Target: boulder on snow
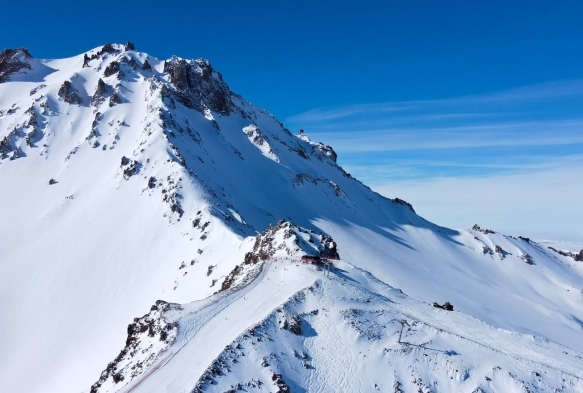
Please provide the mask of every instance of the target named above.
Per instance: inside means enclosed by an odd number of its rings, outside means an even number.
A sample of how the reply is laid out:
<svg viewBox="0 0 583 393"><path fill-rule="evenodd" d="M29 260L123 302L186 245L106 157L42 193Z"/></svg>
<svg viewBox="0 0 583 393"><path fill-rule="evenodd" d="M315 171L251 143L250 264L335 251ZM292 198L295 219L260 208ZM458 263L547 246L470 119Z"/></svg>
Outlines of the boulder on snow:
<svg viewBox="0 0 583 393"><path fill-rule="evenodd" d="M453 311L453 305L448 302L444 303L446 304L441 305L435 302L433 302L432 305L434 307L443 309L449 311Z"/></svg>

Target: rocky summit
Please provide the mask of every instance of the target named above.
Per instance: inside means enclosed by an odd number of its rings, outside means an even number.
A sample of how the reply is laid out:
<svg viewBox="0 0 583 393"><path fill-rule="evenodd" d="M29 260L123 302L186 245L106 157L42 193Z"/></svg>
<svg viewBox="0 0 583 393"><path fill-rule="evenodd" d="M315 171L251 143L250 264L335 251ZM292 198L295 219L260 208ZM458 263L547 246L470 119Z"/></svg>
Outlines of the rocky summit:
<svg viewBox="0 0 583 393"><path fill-rule="evenodd" d="M0 275L0 337L0 391L13 392L341 392L583 392L583 254L546 247L530 239L479 227L456 230L436 225L419 216L411 204L399 198L389 199L372 191L340 166L342 160L330 145L310 140L309 130L289 130L280 121L231 90L221 74L206 59L157 59L131 43L105 45L66 59L39 60L23 48L0 51Z"/></svg>

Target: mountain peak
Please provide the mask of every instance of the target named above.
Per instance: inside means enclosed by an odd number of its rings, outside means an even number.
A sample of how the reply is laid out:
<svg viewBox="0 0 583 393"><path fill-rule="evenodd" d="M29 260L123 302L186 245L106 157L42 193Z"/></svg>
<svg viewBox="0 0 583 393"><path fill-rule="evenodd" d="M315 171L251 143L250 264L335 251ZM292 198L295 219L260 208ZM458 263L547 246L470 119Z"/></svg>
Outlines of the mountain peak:
<svg viewBox="0 0 583 393"><path fill-rule="evenodd" d="M0 302L0 315L12 323L0 325L2 336L10 338L8 348L0 353L0 391L65 392L87 391L91 385L102 393L129 390L137 392L217 390L297 387L319 391L396 390L414 391L440 385L447 391L498 391L483 386L490 379L498 386L523 386L527 390L581 391L583 385L580 292L583 284L580 257L543 248L537 243L478 228L459 232L438 226L419 217L407 201L382 197L341 169L333 147L311 140L302 129L296 136L270 114L234 93L208 60L158 59L127 45L109 44L67 59L35 60L26 49L6 50L0 53L0 180L5 189L0 195L0 237L3 241L0 292L9 294L10 302ZM385 383L387 362L405 365ZM306 253L308 262L317 262L319 257L336 261L336 267L301 262ZM455 304L455 313L431 307L431 302ZM335 378L346 371L351 373L340 386ZM338 345L348 357L333 356ZM370 381L369 386L352 386L353 381Z"/></svg>
<svg viewBox="0 0 583 393"><path fill-rule="evenodd" d="M0 52L0 83L4 83L10 79L10 76L25 69L31 70L30 60L33 58L27 48L19 48L17 49L5 49Z"/></svg>

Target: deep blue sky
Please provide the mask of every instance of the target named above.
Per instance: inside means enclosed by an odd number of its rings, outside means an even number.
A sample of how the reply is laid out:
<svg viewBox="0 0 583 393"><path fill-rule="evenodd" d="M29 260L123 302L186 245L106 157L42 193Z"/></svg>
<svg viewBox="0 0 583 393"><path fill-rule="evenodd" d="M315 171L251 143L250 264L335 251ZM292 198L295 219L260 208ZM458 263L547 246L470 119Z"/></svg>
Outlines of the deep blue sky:
<svg viewBox="0 0 583 393"><path fill-rule="evenodd" d="M32 0L3 2L0 29L0 48L25 46L38 58L69 57L110 42L134 41L137 49L164 60L174 54L186 58L206 57L221 72L232 90L274 114L293 131L303 127L308 134L337 148L340 163L364 182L390 197L399 196L413 203L420 214L442 225L465 228L475 223L516 234L583 241L583 168L583 1L370 1L350 2L328 1L142 1L54 2Z"/></svg>
<svg viewBox="0 0 583 393"><path fill-rule="evenodd" d="M72 56L108 42L134 41L138 49L160 58L168 58L173 54L188 58L206 57L221 72L234 91L270 111L280 119L318 107L373 102L431 99L494 91L548 81L583 77L583 1L372 1L349 2L333 1L94 1L4 1L0 29L0 48L26 46L38 58Z"/></svg>

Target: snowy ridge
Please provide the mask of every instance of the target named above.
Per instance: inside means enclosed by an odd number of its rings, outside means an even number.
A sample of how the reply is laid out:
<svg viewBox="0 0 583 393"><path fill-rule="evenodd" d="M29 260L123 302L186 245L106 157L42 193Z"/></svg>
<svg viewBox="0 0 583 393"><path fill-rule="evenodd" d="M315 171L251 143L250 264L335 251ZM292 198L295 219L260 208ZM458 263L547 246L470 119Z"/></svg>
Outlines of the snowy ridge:
<svg viewBox="0 0 583 393"><path fill-rule="evenodd" d="M462 354L468 363L495 367L497 356L480 348L487 361L477 362L474 351L466 356L453 341L425 326L444 326L444 330L468 339L471 330L456 331L450 321L454 314L483 321L484 325L468 323L488 336L501 328L545 345L526 345L518 357L525 370L540 364L546 347L556 373L543 382L556 387L560 372L580 378L581 365L573 360L569 369L561 360L559 347L570 353L583 352L583 266L577 253L561 253L525 238L508 236L479 228L457 231L435 225L418 216L410 203L377 195L338 166L333 148L310 140L304 131L295 136L271 115L234 93L207 60L157 59L128 45L110 44L67 59L40 60L23 49L0 52L0 183L8 186L0 196L1 292L8 301L0 303L0 334L7 339L0 354L0 391L31 392L87 392L126 345L127 326L135 316L147 314L158 299L183 308L166 315L168 323L178 323L177 339L168 344L139 339L145 362L122 356L106 376L102 389L112 392L130 388L139 391L167 391L166 385L192 390L224 348L252 327L274 319L279 307L299 315L316 309L291 310L288 299L321 279L323 272L295 263L301 254L341 255L345 271L369 272L389 287L374 290L383 297L388 288L400 288L421 311L431 302L452 302L455 313L434 309L436 320L428 320L372 297L386 316L409 319L444 346ZM278 366L261 376L251 369L240 374L268 386L299 381L294 389L315 390L333 383L315 375L326 370L326 356L312 351L311 374L294 375ZM390 323L373 313L374 307L349 319L376 337L373 327ZM415 366L423 380L447 385L443 365L429 378L430 365L419 361ZM334 319L343 327L354 305L339 300ZM349 290L341 285L330 293L318 295L323 303ZM394 336L393 323L380 333L390 350ZM478 337L475 341L499 351L509 341L491 342ZM504 391L503 385L482 386L470 376L471 385L487 391ZM370 285L355 276L336 270L355 286ZM501 366L534 388L526 373ZM285 343L288 330L270 331ZM406 387L410 376L401 374L396 381ZM351 325L336 336L355 334ZM350 344L354 351L364 345L359 339ZM329 327L310 322L318 333ZM232 383L247 383L231 372ZM564 391L576 391L576 379ZM121 370L125 380L112 381Z"/></svg>
<svg viewBox="0 0 583 393"><path fill-rule="evenodd" d="M157 371L132 387L132 391L156 391L164 386L173 390L189 389L195 392L254 391L270 390L283 392L306 389L310 391L423 391L519 392L578 391L583 387L582 353L526 335L521 335L495 328L463 314L436 309L411 299L400 291L385 285L369 274L344 263L339 263L329 279L312 267L280 259L266 266L263 275L256 281L271 282L265 285L257 284L267 296L274 287L302 275L310 285L292 295L262 320L254 324L237 320L253 303L255 286L214 315L216 319L235 321L245 329L219 353L206 370L197 371L200 376L193 390L194 374L178 375ZM184 349L195 356L200 340L206 340L205 334L186 329L191 336ZM179 359L167 361L163 367L168 370L180 370L192 365L193 358L186 355ZM180 320L180 326L193 323L196 313ZM221 341L226 342L221 330Z"/></svg>

